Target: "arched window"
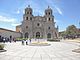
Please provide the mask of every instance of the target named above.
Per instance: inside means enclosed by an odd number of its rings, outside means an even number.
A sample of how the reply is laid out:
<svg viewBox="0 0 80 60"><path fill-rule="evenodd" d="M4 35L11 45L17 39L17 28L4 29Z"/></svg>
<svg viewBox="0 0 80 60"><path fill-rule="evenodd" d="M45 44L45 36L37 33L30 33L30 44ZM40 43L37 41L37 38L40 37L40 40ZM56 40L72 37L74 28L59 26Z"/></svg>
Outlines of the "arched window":
<svg viewBox="0 0 80 60"><path fill-rule="evenodd" d="M40 38L40 32L36 32L36 38Z"/></svg>
<svg viewBox="0 0 80 60"><path fill-rule="evenodd" d="M50 27L47 28L50 29Z"/></svg>
<svg viewBox="0 0 80 60"><path fill-rule="evenodd" d="M50 11L49 14L50 16Z"/></svg>
<svg viewBox="0 0 80 60"><path fill-rule="evenodd" d="M28 17L26 17L26 20L28 20Z"/></svg>
<svg viewBox="0 0 80 60"><path fill-rule="evenodd" d="M40 26L39 22L38 24L37 22L37 26Z"/></svg>
<svg viewBox="0 0 80 60"><path fill-rule="evenodd" d="M28 26L25 27L28 28Z"/></svg>
<svg viewBox="0 0 80 60"><path fill-rule="evenodd" d="M50 17L49 20L50 22Z"/></svg>
<svg viewBox="0 0 80 60"><path fill-rule="evenodd" d="M32 20L32 17L30 17L30 20Z"/></svg>
<svg viewBox="0 0 80 60"><path fill-rule="evenodd" d="M48 33L47 36L47 38L51 38L51 33Z"/></svg>
<svg viewBox="0 0 80 60"><path fill-rule="evenodd" d="M29 35L27 31L25 34L25 38L28 38Z"/></svg>

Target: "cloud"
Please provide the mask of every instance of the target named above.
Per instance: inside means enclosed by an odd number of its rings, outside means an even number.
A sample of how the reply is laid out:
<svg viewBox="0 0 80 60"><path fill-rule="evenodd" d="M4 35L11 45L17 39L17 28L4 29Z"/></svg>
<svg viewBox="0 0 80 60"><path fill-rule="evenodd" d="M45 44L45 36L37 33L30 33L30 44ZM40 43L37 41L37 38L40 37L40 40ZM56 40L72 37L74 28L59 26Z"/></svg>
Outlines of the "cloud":
<svg viewBox="0 0 80 60"><path fill-rule="evenodd" d="M55 19L54 17L54 22L59 22Z"/></svg>
<svg viewBox="0 0 80 60"><path fill-rule="evenodd" d="M16 19L4 16L1 16L0 14L0 22L5 22L12 23L16 21Z"/></svg>
<svg viewBox="0 0 80 60"><path fill-rule="evenodd" d="M20 10L16 10L18 11L15 13L19 14L20 12Z"/></svg>
<svg viewBox="0 0 80 60"><path fill-rule="evenodd" d="M12 23L14 24L10 24L13 26L21 25L21 23Z"/></svg>
<svg viewBox="0 0 80 60"><path fill-rule="evenodd" d="M51 6L54 11L54 13L58 13L57 12L61 15L63 15L62 11L61 11L60 7L57 7L58 4L59 3L62 1L59 0L46 0L46 2L49 6L50 4L50 8ZM57 2L58 2L58 3L57 3Z"/></svg>
<svg viewBox="0 0 80 60"><path fill-rule="evenodd" d="M55 7L59 14L62 15L63 15L63 14L60 8L56 7Z"/></svg>
<svg viewBox="0 0 80 60"><path fill-rule="evenodd" d="M0 26L0 28L3 28L9 30L15 31L15 27L7 26Z"/></svg>
<svg viewBox="0 0 80 60"><path fill-rule="evenodd" d="M18 22L17 24L17 19L9 17L3 16L0 15L0 22L4 23L8 23L13 26L16 26L22 24Z"/></svg>

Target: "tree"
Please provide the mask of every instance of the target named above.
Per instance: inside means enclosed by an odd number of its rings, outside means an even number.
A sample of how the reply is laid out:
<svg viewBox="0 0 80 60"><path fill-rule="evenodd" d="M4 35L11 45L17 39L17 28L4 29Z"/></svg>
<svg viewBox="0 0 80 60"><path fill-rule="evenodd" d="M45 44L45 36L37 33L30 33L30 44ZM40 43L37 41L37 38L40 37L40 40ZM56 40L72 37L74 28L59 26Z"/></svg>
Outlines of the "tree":
<svg viewBox="0 0 80 60"><path fill-rule="evenodd" d="M63 37L66 35L65 31L63 31L58 34Z"/></svg>
<svg viewBox="0 0 80 60"><path fill-rule="evenodd" d="M78 34L78 31L75 25L71 25L67 27L66 32L67 35L74 35Z"/></svg>

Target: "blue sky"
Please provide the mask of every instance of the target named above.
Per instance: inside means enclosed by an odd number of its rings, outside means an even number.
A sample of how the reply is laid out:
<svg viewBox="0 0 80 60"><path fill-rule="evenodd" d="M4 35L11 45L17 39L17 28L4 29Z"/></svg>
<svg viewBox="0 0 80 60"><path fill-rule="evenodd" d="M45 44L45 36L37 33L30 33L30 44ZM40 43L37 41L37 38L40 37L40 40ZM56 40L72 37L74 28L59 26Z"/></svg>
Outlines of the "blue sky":
<svg viewBox="0 0 80 60"><path fill-rule="evenodd" d="M59 31L64 31L65 30L67 26L74 24L77 28L79 28L80 14L80 0L0 0L0 28L4 28L12 30L16 31L15 30L15 26L21 24L21 23L23 19L24 10L29 4L33 10L33 15L36 16L37 15L44 16L44 10L49 6L52 8L54 17L55 17L56 27L58 24L59 28Z"/></svg>

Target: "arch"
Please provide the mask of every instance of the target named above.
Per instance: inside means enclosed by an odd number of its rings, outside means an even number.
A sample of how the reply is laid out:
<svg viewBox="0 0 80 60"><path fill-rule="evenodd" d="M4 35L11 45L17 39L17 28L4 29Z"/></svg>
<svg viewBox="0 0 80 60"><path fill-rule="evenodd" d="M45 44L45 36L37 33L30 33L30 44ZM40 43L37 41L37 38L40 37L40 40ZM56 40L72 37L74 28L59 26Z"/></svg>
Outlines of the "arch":
<svg viewBox="0 0 80 60"><path fill-rule="evenodd" d="M40 32L36 32L36 38L40 38Z"/></svg>
<svg viewBox="0 0 80 60"><path fill-rule="evenodd" d="M28 20L28 17L26 17L26 20Z"/></svg>
<svg viewBox="0 0 80 60"><path fill-rule="evenodd" d="M25 38L28 38L29 36L28 32L25 33Z"/></svg>
<svg viewBox="0 0 80 60"><path fill-rule="evenodd" d="M48 33L47 36L47 38L51 38L51 33Z"/></svg>
<svg viewBox="0 0 80 60"><path fill-rule="evenodd" d="M50 18L49 16L49 20L50 22Z"/></svg>
<svg viewBox="0 0 80 60"><path fill-rule="evenodd" d="M47 28L50 29L50 27Z"/></svg>
<svg viewBox="0 0 80 60"><path fill-rule="evenodd" d="M50 11L49 14L50 16Z"/></svg>
<svg viewBox="0 0 80 60"><path fill-rule="evenodd" d="M37 26L40 26L39 22L38 24L37 22Z"/></svg>

